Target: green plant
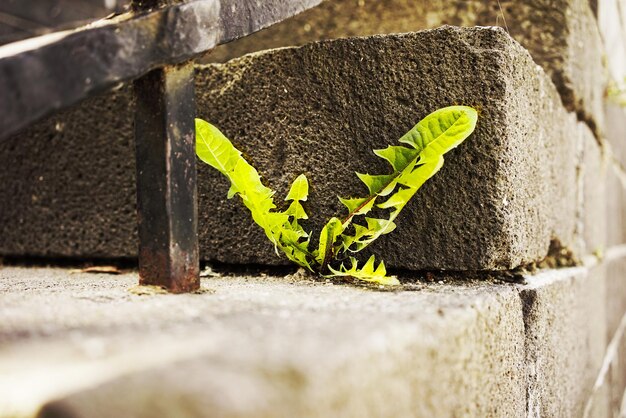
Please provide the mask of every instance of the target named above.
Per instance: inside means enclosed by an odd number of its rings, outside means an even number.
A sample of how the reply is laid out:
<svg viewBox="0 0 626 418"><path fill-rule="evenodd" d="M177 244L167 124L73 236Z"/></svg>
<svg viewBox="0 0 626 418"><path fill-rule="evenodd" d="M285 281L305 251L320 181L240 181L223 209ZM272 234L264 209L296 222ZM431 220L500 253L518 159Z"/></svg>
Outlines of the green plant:
<svg viewBox="0 0 626 418"><path fill-rule="evenodd" d="M275 192L263 184L257 170L249 164L227 138L214 126L200 119L196 119L196 151L199 158L225 175L231 182L228 198L239 195L243 203L249 210L253 219L263 230L274 246L277 254L281 251L292 261L312 272L327 276L348 276L361 280L383 284L398 284L397 277L387 275L383 260L377 266L373 255L360 268L357 259L349 255L365 248L379 237L393 231L397 225L393 222L418 189L443 166L443 155L463 142L474 130L477 120L477 111L466 106L452 106L438 110L425 117L398 141L408 146L396 145L373 151L378 156L386 160L391 166L392 173L375 175L356 173L369 190L367 197L338 198L347 209L347 214L341 218L334 217L329 220L320 232L317 249L309 250L311 235L300 224L308 218L302 203L307 200L309 184L305 174L299 175L293 182L285 199L288 204L285 210L278 209L273 199ZM370 217L366 216L375 208L387 215L383 217ZM349 259L350 267L344 266L344 259Z"/></svg>

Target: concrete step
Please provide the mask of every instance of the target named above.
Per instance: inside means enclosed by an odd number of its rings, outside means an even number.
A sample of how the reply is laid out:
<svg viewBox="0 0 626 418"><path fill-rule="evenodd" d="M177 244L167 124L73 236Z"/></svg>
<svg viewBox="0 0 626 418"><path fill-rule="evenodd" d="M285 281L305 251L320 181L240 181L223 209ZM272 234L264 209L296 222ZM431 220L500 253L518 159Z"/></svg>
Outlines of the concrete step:
<svg viewBox="0 0 626 418"><path fill-rule="evenodd" d="M624 366L624 301L614 296L623 290L624 250L609 254L605 265L542 271L526 277L526 284L513 284L491 279L458 281L451 276L439 276L435 282L411 281L392 292L312 280L300 275L212 275L203 279L201 294L173 295L136 291L137 273L114 276L70 272L66 269L5 267L0 272L0 417L151 417L458 417L584 416L609 418L597 411L618 410L626 380ZM610 264L612 277L606 276ZM612 308L604 308L610 299Z"/></svg>
<svg viewBox="0 0 626 418"><path fill-rule="evenodd" d="M324 221L342 210L335 195L357 195L364 192L353 171L381 172L386 169L370 150L391 144L425 115L440 107L458 103L476 106L481 112L477 131L460 147L450 154L441 172L426 184L399 220L399 229L372 248L392 267L414 269L491 270L509 269L545 258L551 243L557 243L579 256L602 249L605 238L601 194L594 181L587 183L583 173L602 178L602 158L590 129L562 106L560 95L544 71L534 63L529 54L503 30L495 28L444 28L414 33L338 40L254 54L223 64L197 67L197 99L199 115L220 127L244 152L281 196L295 176L305 171L313 184L309 202L310 228L318 231ZM55 116L0 144L0 225L10 225L0 236L0 254L87 257L136 257L134 166L132 139L132 95L129 87L124 87ZM229 263L279 263L265 237L234 200L226 200L226 182L204 165L199 170L201 257Z"/></svg>

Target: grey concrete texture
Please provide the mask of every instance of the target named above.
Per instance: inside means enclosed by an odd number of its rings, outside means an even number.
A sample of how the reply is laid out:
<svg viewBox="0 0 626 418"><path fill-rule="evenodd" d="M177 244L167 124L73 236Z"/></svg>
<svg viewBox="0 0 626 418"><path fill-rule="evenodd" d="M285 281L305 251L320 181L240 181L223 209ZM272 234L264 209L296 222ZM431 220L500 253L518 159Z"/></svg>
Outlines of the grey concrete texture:
<svg viewBox="0 0 626 418"><path fill-rule="evenodd" d="M621 168L616 164L612 163L608 165L606 173L606 185L605 183L607 203L606 210L607 230L606 243L608 248L626 243L626 176Z"/></svg>
<svg viewBox="0 0 626 418"><path fill-rule="evenodd" d="M526 342L527 402L528 417L582 417L589 400L594 397L594 387L602 366L607 346L606 329L606 291L604 265L599 265L587 271L583 269L554 270L544 277L539 273L520 293L523 303Z"/></svg>
<svg viewBox="0 0 626 418"><path fill-rule="evenodd" d="M306 173L313 187L308 202L311 229L319 231L325 219L343 212L335 196L357 196L366 192L353 172L385 173L385 164L370 151L393 143L419 120L437 108L456 103L473 105L480 110L477 131L447 157L443 169L420 190L398 221L398 229L371 247L391 266L410 269L505 270L545 257L552 239L577 251L580 242L575 233L580 212L577 203L577 172L585 130L572 113L565 112L553 84L522 47L499 28L445 28L408 34L346 39L253 54L224 64L198 68L198 115L219 127L237 145L282 197L290 183L299 173ZM243 209L226 199L227 182L209 167L200 166L200 178L216 178L199 184L201 237L212 236L205 246L219 261L273 263L273 259L264 235L252 225Z"/></svg>
<svg viewBox="0 0 626 418"><path fill-rule="evenodd" d="M611 339L619 329L622 319L626 313L626 246L623 245L618 247L614 247L608 250L606 254L607 294L606 309L607 307L607 338Z"/></svg>
<svg viewBox="0 0 626 418"><path fill-rule="evenodd" d="M594 389L595 393L587 408L589 417L599 416L608 416L606 415L599 415L599 409L608 409L609 417L621 417L625 411L622 410L626 385L626 257L626 246L620 246L609 249L603 262L606 273L606 340L608 344L601 371L596 380Z"/></svg>
<svg viewBox="0 0 626 418"><path fill-rule="evenodd" d="M198 67L196 85L199 116L217 125L245 154L280 196L285 196L289 183L304 171L313 185L307 206L310 229L319 231L325 220L343 211L336 197L366 193L353 171L384 173L387 167L370 150L393 144L420 119L437 108L457 103L476 106L480 113L477 131L447 157L443 170L428 182L398 220L399 229L372 247L391 267L414 269L492 270L508 269L543 258L553 240L581 255L584 251L578 223L582 221L578 171L588 130L563 108L553 84L522 47L499 28L444 28L416 33L332 41L250 55L228 64ZM121 88L49 119L0 144L0 226L0 254L87 257L135 257L134 164L132 141L132 101L130 89ZM263 234L236 200L226 200L227 182L212 168L199 164L199 198L201 258L220 262L282 264Z"/></svg>
<svg viewBox="0 0 626 418"><path fill-rule="evenodd" d="M578 112L580 117L588 122L595 132L600 132L603 126L602 100L604 96L605 81L603 62L604 51L598 25L588 0L560 0L556 1L518 0L485 1L479 0L376 0L327 0L317 7L279 24L251 36L216 48L206 59L215 62L223 62L247 53L272 48L304 44L308 42L354 36L407 32L437 27L447 24L459 26L499 26L504 28L531 53L535 61L548 73L560 92L564 105L571 111ZM613 55L612 49L606 48L607 54Z"/></svg>
<svg viewBox="0 0 626 418"><path fill-rule="evenodd" d="M133 131L134 104L129 88L97 97L68 110L57 114L31 127L18 136L0 142L0 254L9 255L83 257L137 257L135 166Z"/></svg>
<svg viewBox="0 0 626 418"><path fill-rule="evenodd" d="M305 276L211 276L202 280L203 294L139 296L128 290L138 281L136 272L115 276L68 274L67 270L6 267L0 273L0 417L33 416L40 405L47 404L40 417L299 417L380 417L525 416L524 331L521 302L516 285L477 280L413 285L406 291L387 292L311 280Z"/></svg>
<svg viewBox="0 0 626 418"><path fill-rule="evenodd" d="M607 65L612 80L617 81L623 81L626 76L626 5L623 0L597 0L597 4L596 8L599 27L605 48Z"/></svg>
<svg viewBox="0 0 626 418"><path fill-rule="evenodd" d="M607 183L607 171L612 169L610 158L586 126L581 125L583 141L582 148L583 153L582 162L579 169L579 188L582 192L582 200L580 209L582 221L579 225L583 230L579 235L584 239L584 253L601 256L607 248L608 232L608 224L613 228L612 218L606 216L608 206ZM617 211L625 211L626 207L620 203Z"/></svg>
<svg viewBox="0 0 626 418"><path fill-rule="evenodd" d="M116 276L70 272L66 269L9 267L0 269L0 397L0 417L31 417L44 405L38 417L201 417L205 416L230 417L405 417L500 416L504 417L581 416L589 403L593 412L609 410L607 390L617 391L609 370L601 370L604 359L615 359L607 347L604 273L602 266L584 267L542 271L527 277L524 285L478 280L409 283L392 292L313 280L298 273L285 276L261 275L254 276L211 274L203 279L201 294L168 295L134 287L138 274L131 272ZM623 372L623 363L610 366Z"/></svg>
<svg viewBox="0 0 626 418"><path fill-rule="evenodd" d="M605 114L607 122L605 132L605 139L610 145L612 151L613 157L622 167L626 167L626 108L616 103L611 99L607 99L605 102Z"/></svg>

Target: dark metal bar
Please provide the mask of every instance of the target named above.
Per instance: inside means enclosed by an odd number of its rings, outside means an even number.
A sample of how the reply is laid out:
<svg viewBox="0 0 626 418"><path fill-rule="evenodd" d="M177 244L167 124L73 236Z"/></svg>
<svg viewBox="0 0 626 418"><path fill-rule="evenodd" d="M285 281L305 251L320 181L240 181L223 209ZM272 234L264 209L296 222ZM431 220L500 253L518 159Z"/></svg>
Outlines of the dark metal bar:
<svg viewBox="0 0 626 418"><path fill-rule="evenodd" d="M193 63L178 65L152 71L135 82L136 102L135 128L139 235L139 264L140 284L155 285L164 287L175 293L188 292L200 288L197 228L197 214L194 116L195 112Z"/></svg>
<svg viewBox="0 0 626 418"><path fill-rule="evenodd" d="M247 35L319 4L322 0L195 0L179 4L170 4L172 0L167 0L166 4L149 12L132 12L73 31L59 32L0 46L0 139L5 138L40 118L114 86L120 82L134 79L160 66L182 63L218 45ZM140 0L140 6L153 6L154 0Z"/></svg>

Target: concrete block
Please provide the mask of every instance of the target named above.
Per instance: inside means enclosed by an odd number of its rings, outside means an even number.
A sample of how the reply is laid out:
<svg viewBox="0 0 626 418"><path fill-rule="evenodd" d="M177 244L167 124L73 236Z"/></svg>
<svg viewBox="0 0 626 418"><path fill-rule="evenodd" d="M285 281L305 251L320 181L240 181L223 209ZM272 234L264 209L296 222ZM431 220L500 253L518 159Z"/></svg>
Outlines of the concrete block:
<svg viewBox="0 0 626 418"><path fill-rule="evenodd" d="M202 66L197 69L197 99L199 116L213 122L240 147L280 196L284 196L289 183L303 171L313 184L308 206L310 229L319 231L326 219L343 211L336 197L366 193L353 171L385 172L386 166L370 150L392 144L425 115L438 108L456 103L474 105L481 111L477 130L463 145L449 154L442 171L426 184L398 221L399 229L372 248L392 267L415 269L487 270L508 269L543 258L553 240L580 253L577 225L580 215L577 173L585 131L572 113L565 112L553 84L524 49L498 28L445 28L417 33L331 41L250 55L225 65ZM7 225L0 237L1 254L85 256L135 256L134 169L130 132L132 103L129 90L124 88L51 118L0 145L0 225ZM202 258L230 263L283 263L237 201L226 199L227 182L208 166L199 166L200 241Z"/></svg>
<svg viewBox="0 0 626 418"><path fill-rule="evenodd" d="M602 43L597 23L588 0L563 0L547 2L539 2L531 0L506 0L486 2L481 0L379 0L375 1L351 0L329 0L319 6L289 20L246 38L219 47L206 58L214 62L223 62L250 52L271 48L298 45L313 41L343 37L406 32L438 27L447 24L459 26L499 26L504 28L531 53L535 61L548 73L558 89L567 108L578 113L598 133L603 125L602 102L605 84ZM613 49L607 49L609 56Z"/></svg>
<svg viewBox="0 0 626 418"><path fill-rule="evenodd" d="M583 159L579 170L580 182L579 190L582 190L582 213L580 226L583 230L580 235L584 241L584 254L594 254L601 256L607 248L607 224L613 221L607 220L606 214L608 202L606 190L607 178L607 169L610 169L610 163L604 155L600 146L591 132L587 127L581 124L583 143ZM620 206L619 210L624 210L624 206Z"/></svg>
<svg viewBox="0 0 626 418"><path fill-rule="evenodd" d="M593 417L598 416L621 417L620 412L626 387L626 258L626 250L624 246L609 248L603 263L606 273L606 336L607 346L601 370L596 379L594 393L587 407L588 412L585 416ZM609 412L605 415L600 415L598 411L606 408Z"/></svg>
<svg viewBox="0 0 626 418"><path fill-rule="evenodd" d="M613 415L611 403L611 387L609 381L601 383L603 384L595 390L586 405L585 410L582 416L586 418L588 417L599 418L616 418L620 415Z"/></svg>
<svg viewBox="0 0 626 418"><path fill-rule="evenodd" d="M506 269L545 257L552 239L568 247L578 245L574 232L577 224L577 168L583 132L573 115L565 111L551 82L525 51L502 30L485 28L444 28L411 34L380 36L332 41L250 55L223 65L201 67L198 71L199 115L215 124L241 148L282 196L288 185L302 171L309 177L313 188L308 203L311 229L318 230L326 219L343 211L335 195L358 195L365 191L353 171L386 172L383 164L370 150L392 144L417 121L436 108L453 103L471 104L481 109L477 132L447 157L443 170L424 186L398 222L398 230L372 247L390 266L413 269L442 268L460 270ZM273 262L270 247L262 233L251 226L244 211L225 198L228 184L208 167L200 167L200 178L217 178L200 184L201 235L212 257L227 262Z"/></svg>
<svg viewBox="0 0 626 418"><path fill-rule="evenodd" d="M611 349L607 351L607 356L606 360L609 364L609 366L606 380L607 384L610 388L609 393L610 417L620 417L624 416L624 412L623 408L624 402L624 395L626 392L626 333L624 332L626 327L626 321L623 321L620 327L613 337Z"/></svg>
<svg viewBox="0 0 626 418"><path fill-rule="evenodd" d="M535 417L582 416L588 402L594 393L594 386L601 369L607 344L605 303L606 299L605 274L601 265L590 270L579 268L547 271L528 278L528 284L520 292L523 303L526 338L526 368L528 376L527 406L528 416Z"/></svg>
<svg viewBox="0 0 626 418"><path fill-rule="evenodd" d="M604 107L606 119L605 139L607 140L610 145L613 157L622 167L626 167L626 108L615 102L612 98L608 98L605 102Z"/></svg>
<svg viewBox="0 0 626 418"><path fill-rule="evenodd" d="M622 319L626 313L626 251L625 246L611 248L607 251L605 260L607 275L607 299L606 303L607 311L607 338L612 339L619 328Z"/></svg>
<svg viewBox="0 0 626 418"><path fill-rule="evenodd" d="M0 142L0 254L5 255L30 256L100 258L137 257L135 167L133 131L134 104L130 87L125 87L120 90L94 98L53 116L29 128L21 134Z"/></svg>
<svg viewBox="0 0 626 418"><path fill-rule="evenodd" d="M39 418L119 416L140 417L190 417L215 416L250 417L403 417L500 416L505 417L582 416L585 408L600 416L617 390L615 374L624 370L613 354L617 345L607 344L604 277L601 265L590 269L580 267L545 271L526 277L527 285L502 284L484 279L408 285L410 291L378 292L353 286L332 285L298 276L249 276L213 274L203 280L203 294L139 296L128 289L138 281L135 273L111 276L74 273L61 269L3 268L0 272L0 338L2 345L0 368L0 416L30 416L43 404Z"/></svg>
<svg viewBox="0 0 626 418"><path fill-rule="evenodd" d="M127 291L137 280L136 273L109 278L86 274L71 274L59 269L6 268L0 271L0 339L3 348L0 357L0 410L23 414L45 403L41 417L246 417L380 417L525 416L524 333L521 301L515 287L481 280L417 286L420 291L378 292L352 286L330 285L293 276L214 276L203 280L203 287L213 290L202 294L137 296Z"/></svg>
<svg viewBox="0 0 626 418"><path fill-rule="evenodd" d="M606 240L607 244L607 248L626 243L626 184L622 179L626 179L620 167L612 163L607 168L606 174L607 174L606 180L607 200L606 212L607 234Z"/></svg>
<svg viewBox="0 0 626 418"><path fill-rule="evenodd" d="M604 48L606 52L606 60L610 76L614 81L622 83L626 79L626 28L624 25L626 17L626 4L621 0L597 0L597 16L599 29L603 40Z"/></svg>

